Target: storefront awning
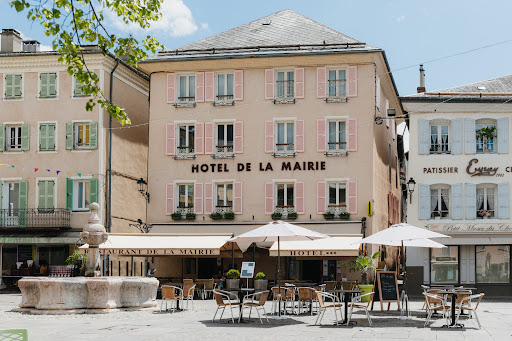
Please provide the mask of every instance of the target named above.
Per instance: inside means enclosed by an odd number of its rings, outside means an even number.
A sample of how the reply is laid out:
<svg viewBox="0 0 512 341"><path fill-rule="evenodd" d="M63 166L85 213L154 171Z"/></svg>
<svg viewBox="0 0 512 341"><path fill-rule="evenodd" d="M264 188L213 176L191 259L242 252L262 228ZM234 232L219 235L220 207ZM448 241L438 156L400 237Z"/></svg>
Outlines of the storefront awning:
<svg viewBox="0 0 512 341"><path fill-rule="evenodd" d="M452 234L452 238L439 238L434 240L445 245L495 245L512 244L512 235L492 235L494 236L477 235L467 236L469 235L461 236Z"/></svg>
<svg viewBox="0 0 512 341"><path fill-rule="evenodd" d="M329 257L352 256L358 256L359 245L357 242L362 239L362 235L330 235L330 238L306 241L286 241L280 243L280 255L283 256L306 257ZM269 255L277 257L278 255L278 246L276 241L270 249Z"/></svg>
<svg viewBox="0 0 512 341"><path fill-rule="evenodd" d="M194 257L219 255L223 247L232 236L232 234L212 234L208 235L172 234L110 234L107 242L99 246L100 254L107 255L132 256L136 257L159 256L185 256ZM88 247L88 243L80 248L80 252L87 253Z"/></svg>
<svg viewBox="0 0 512 341"><path fill-rule="evenodd" d="M0 235L0 245L9 245L30 244L41 245L39 244L54 245L63 245L82 244L79 232L56 232L49 234L40 233L26 234L22 234Z"/></svg>

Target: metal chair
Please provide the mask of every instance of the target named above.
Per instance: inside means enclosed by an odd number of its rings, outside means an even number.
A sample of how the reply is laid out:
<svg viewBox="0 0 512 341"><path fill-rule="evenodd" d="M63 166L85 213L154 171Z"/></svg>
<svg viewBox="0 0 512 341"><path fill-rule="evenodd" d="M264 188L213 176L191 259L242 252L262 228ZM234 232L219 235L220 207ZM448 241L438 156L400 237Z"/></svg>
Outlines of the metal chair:
<svg viewBox="0 0 512 341"><path fill-rule="evenodd" d="M347 327L349 324L351 319L352 313L354 308L363 309L364 309L370 326L372 325L372 322L369 314L368 309L369 306L372 301L374 292L369 292L371 293L366 293L362 295L358 295L352 298L351 302L349 303L347 302L350 309L348 313L347 322ZM361 298L365 297L370 295L370 299L366 302L361 302Z"/></svg>
<svg viewBox="0 0 512 341"><path fill-rule="evenodd" d="M338 296L325 292L317 291L315 292L319 305L319 309L317 318L314 325L320 324L327 309L331 308L334 310L336 321L336 325L340 325L337 323L343 320L342 309L341 311L342 304ZM337 311L339 311L340 315L340 321L338 318ZM325 302L329 300L331 302Z"/></svg>
<svg viewBox="0 0 512 341"><path fill-rule="evenodd" d="M313 315L313 305L315 301L318 303L318 301L316 301L316 296L315 291L313 288L307 287L299 287L298 289L297 287L298 295L298 314L302 313L301 312L301 307L302 309L305 305L308 306L308 304L311 311L311 315ZM324 289L319 291L324 292Z"/></svg>
<svg viewBox="0 0 512 341"><path fill-rule="evenodd" d="M182 299L180 297L176 295L176 291L181 291L181 288L176 287L174 286L170 286L164 285L161 287L162 297L161 307L160 311L162 311L164 301L167 308L164 310L168 311L167 302L169 299L171 302L171 312L173 312L176 310L177 302L178 299ZM174 301L174 305L173 307L173 303Z"/></svg>
<svg viewBox="0 0 512 341"><path fill-rule="evenodd" d="M203 299L205 299L209 297L213 292L213 288L214 290L216 287L216 283L214 283L214 279L209 279L211 280L206 280L204 281L204 285L202 293Z"/></svg>
<svg viewBox="0 0 512 341"><path fill-rule="evenodd" d="M228 292L225 292L220 290L214 289L212 292L217 305L217 309L212 320L213 323L214 321L218 310L222 308L222 312L220 318L219 316L219 321L220 321L222 317L226 307L228 306L230 307L231 317L233 323L235 322L233 312L233 306L239 306L241 303L237 301L232 301Z"/></svg>
<svg viewBox="0 0 512 341"><path fill-rule="evenodd" d="M448 317L450 307L447 303L445 297L443 296L431 293L422 293L425 298L425 302L427 311L427 317L425 322L424 327L426 327L430 321L433 313L440 310L443 314L443 318L447 319L447 325L451 324Z"/></svg>
<svg viewBox="0 0 512 341"><path fill-rule="evenodd" d="M242 309L245 307L249 307L250 309L248 318L250 319L252 308L255 308L261 323L263 324L259 311L259 310L263 310L264 315L268 323L268 319L264 306L267 300L269 294L269 290L268 290L260 292L256 293L245 296L245 297L244 301L240 304L242 305ZM259 299L260 300L256 301L257 298L259 294ZM239 323L241 318L241 313L239 317Z"/></svg>
<svg viewBox="0 0 512 341"><path fill-rule="evenodd" d="M459 304L455 307L458 308L458 314L456 311L456 319L455 323L456 325L461 315L461 312L465 310L466 311L471 314L474 314L477 322L478 324L479 329L481 329L481 325L477 314L476 311L478 307L480 302L485 294L484 293L480 293L480 294L471 295L463 297L461 300L460 304ZM474 299L479 299L474 307L471 306L471 300Z"/></svg>
<svg viewBox="0 0 512 341"><path fill-rule="evenodd" d="M272 287L272 314L274 315L276 310L279 306L279 301L283 301L284 305L284 313L286 316L287 308L287 302L290 306L291 304L292 314L294 313L295 291L295 287L281 287L279 292L279 287Z"/></svg>
<svg viewBox="0 0 512 341"><path fill-rule="evenodd" d="M194 296L194 292L196 287L195 283L194 285L189 284L185 284L183 287L183 289L180 289L181 291L180 295L177 297L183 300L186 300L187 304L186 309L188 309L188 302L191 301L192 303L192 310L194 307L193 300Z"/></svg>

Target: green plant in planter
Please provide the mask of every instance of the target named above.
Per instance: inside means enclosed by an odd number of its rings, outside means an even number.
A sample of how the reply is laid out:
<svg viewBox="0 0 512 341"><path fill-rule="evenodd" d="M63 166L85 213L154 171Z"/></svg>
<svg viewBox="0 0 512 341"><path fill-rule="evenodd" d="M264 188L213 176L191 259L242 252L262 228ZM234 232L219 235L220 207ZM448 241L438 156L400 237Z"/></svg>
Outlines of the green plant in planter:
<svg viewBox="0 0 512 341"><path fill-rule="evenodd" d="M238 270L234 269L230 269L227 273L226 277L228 278L226 279L238 279L240 276L240 272Z"/></svg>
<svg viewBox="0 0 512 341"><path fill-rule="evenodd" d="M277 220L282 218L282 213L278 212L273 212L271 216L273 220Z"/></svg>
<svg viewBox="0 0 512 341"><path fill-rule="evenodd" d="M224 219L234 219L235 217L235 216L234 212L227 212L225 213L224 214Z"/></svg>
<svg viewBox="0 0 512 341"><path fill-rule="evenodd" d="M350 267L348 271L355 272L360 272L362 277L361 284L369 284L368 279L368 271L375 269L375 264L374 266L373 261L380 256L381 252L380 251L375 253L371 256L366 256L361 253L357 258L349 261L344 262L344 266Z"/></svg>
<svg viewBox="0 0 512 341"><path fill-rule="evenodd" d="M484 145L484 149L488 149L487 146L488 141L492 139L497 136L496 126L486 126L488 127L483 127L477 130L476 131L476 137L477 139L481 139Z"/></svg>
<svg viewBox="0 0 512 341"><path fill-rule="evenodd" d="M182 217L182 213L180 212L175 212L171 214L171 218L174 220L180 220Z"/></svg>
<svg viewBox="0 0 512 341"><path fill-rule="evenodd" d="M264 279L262 280L266 279L266 275L262 272L258 272L255 277L256 280L260 279Z"/></svg>
<svg viewBox="0 0 512 341"><path fill-rule="evenodd" d="M78 249L77 251L76 249L72 255L71 255L65 260L65 264L68 265L81 265L85 263L86 259L86 255L84 254L79 253Z"/></svg>
<svg viewBox="0 0 512 341"><path fill-rule="evenodd" d="M335 215L333 212L326 212L328 213L324 213L324 218L327 219L334 219Z"/></svg>
<svg viewBox="0 0 512 341"><path fill-rule="evenodd" d="M297 219L298 215L296 212L291 212L287 214L287 218L290 219Z"/></svg>
<svg viewBox="0 0 512 341"><path fill-rule="evenodd" d="M212 219L216 219L216 220L220 219L224 218L223 217L222 213L217 212L213 212L215 213L210 214L210 218Z"/></svg>
<svg viewBox="0 0 512 341"><path fill-rule="evenodd" d="M349 219L350 217L350 213L346 212L341 212L340 214L340 218L343 219Z"/></svg>
<svg viewBox="0 0 512 341"><path fill-rule="evenodd" d="M196 214L192 212L188 212L187 214L186 212L186 219L188 219L192 220L196 218Z"/></svg>

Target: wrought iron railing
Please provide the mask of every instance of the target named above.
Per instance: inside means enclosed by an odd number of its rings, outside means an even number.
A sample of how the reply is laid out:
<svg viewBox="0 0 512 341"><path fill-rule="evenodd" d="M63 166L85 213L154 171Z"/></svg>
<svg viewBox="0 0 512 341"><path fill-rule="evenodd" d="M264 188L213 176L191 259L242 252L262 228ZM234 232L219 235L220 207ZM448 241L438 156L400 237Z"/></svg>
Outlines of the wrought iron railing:
<svg viewBox="0 0 512 341"><path fill-rule="evenodd" d="M293 152L295 148L294 145L294 143L277 143L275 149L277 154L282 152L286 153L289 152Z"/></svg>
<svg viewBox="0 0 512 341"><path fill-rule="evenodd" d="M341 213L347 212L347 208L346 205L341 204L339 205L328 205L327 210L328 213L332 213L336 215L338 215Z"/></svg>
<svg viewBox="0 0 512 341"><path fill-rule="evenodd" d="M296 212L295 207L296 206L291 205L289 206L276 206L275 211L275 212L280 213L284 215L288 215L287 214Z"/></svg>
<svg viewBox="0 0 512 341"><path fill-rule="evenodd" d="M178 146L177 148L178 154L194 154L195 152L195 150L193 146Z"/></svg>
<svg viewBox="0 0 512 341"><path fill-rule="evenodd" d="M346 142L328 142L328 150L331 151L346 151Z"/></svg>
<svg viewBox="0 0 512 341"><path fill-rule="evenodd" d="M29 227L44 228L48 227L57 228L65 228L70 227L70 210L60 208L50 209L36 209L32 208L30 209L0 209L0 227Z"/></svg>
<svg viewBox="0 0 512 341"><path fill-rule="evenodd" d="M232 145L224 145L220 146L216 146L216 153L221 154L232 154L234 151L234 146Z"/></svg>
<svg viewBox="0 0 512 341"><path fill-rule="evenodd" d="M186 207L177 207L175 211L176 212L178 212L184 214L190 213L194 213L194 208L193 206L190 206Z"/></svg>
<svg viewBox="0 0 512 341"><path fill-rule="evenodd" d="M218 213L222 213L233 212L233 207L231 206L216 206L215 208L215 212Z"/></svg>

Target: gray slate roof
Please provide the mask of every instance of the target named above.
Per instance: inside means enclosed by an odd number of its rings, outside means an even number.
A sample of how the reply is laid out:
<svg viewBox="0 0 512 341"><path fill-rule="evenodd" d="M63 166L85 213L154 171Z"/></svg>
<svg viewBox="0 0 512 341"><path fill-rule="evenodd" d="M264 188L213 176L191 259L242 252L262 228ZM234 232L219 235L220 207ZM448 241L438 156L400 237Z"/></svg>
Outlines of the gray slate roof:
<svg viewBox="0 0 512 341"><path fill-rule="evenodd" d="M430 92L451 93L483 93L481 94L490 93L512 93L512 74L503 76L491 79L468 84L434 91Z"/></svg>

